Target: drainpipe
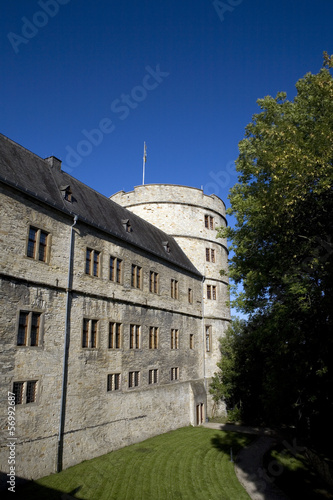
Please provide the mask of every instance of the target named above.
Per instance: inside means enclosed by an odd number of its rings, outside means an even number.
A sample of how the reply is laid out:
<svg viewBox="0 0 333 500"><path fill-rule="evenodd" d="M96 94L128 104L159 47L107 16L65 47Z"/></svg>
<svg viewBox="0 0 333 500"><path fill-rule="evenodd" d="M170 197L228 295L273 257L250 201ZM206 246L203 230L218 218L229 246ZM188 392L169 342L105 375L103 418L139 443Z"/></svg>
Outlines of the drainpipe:
<svg viewBox="0 0 333 500"><path fill-rule="evenodd" d="M67 285L66 292L66 312L65 325L64 348L63 362L62 381L61 403L60 408L60 416L57 451L57 472L61 472L63 459L63 443L65 419L66 401L67 388L68 368L68 357L70 334L70 324L71 302L72 283L73 275L72 277L74 250L74 228L79 217L75 214L73 223L71 227L70 241Z"/></svg>
<svg viewBox="0 0 333 500"><path fill-rule="evenodd" d="M206 396L205 407L205 417L206 419L207 411L207 389L206 368L206 346L205 325L205 317L204 296L204 286L205 278L203 275L202 282L202 326L203 348L203 375L205 391Z"/></svg>

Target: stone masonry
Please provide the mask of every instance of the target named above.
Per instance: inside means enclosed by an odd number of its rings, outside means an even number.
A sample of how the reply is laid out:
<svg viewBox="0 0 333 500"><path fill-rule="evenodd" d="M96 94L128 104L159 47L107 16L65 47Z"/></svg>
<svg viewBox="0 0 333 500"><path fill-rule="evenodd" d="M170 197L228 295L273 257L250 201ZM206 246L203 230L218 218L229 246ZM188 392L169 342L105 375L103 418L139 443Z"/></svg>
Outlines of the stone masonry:
<svg viewBox="0 0 333 500"><path fill-rule="evenodd" d="M26 478L38 478L88 459L182 426L201 424L212 409L207 396L209 379L214 372L219 353L218 342L230 318L226 304L226 278L219 278L219 269L228 267L226 244L215 239L214 230L205 228L205 214L214 217L214 227L225 223L223 202L214 196L207 197L199 190L177 186L151 191L152 204L142 204L138 216L122 207L121 194L114 195L116 203L95 192L61 170L60 162L55 158L43 159L0 135L0 212L1 216L0 333L1 398L2 404L1 427L4 431L0 449L1 471L8 473L7 399L9 393L15 393L16 476ZM202 262L202 254L207 247L215 250L214 262ZM216 299L206 299L207 283L216 286ZM156 208L161 215L154 221L145 213ZM40 252L43 234L46 238L42 257ZM116 324L118 335L116 343L112 334ZM147 197L147 186L142 186L143 199ZM210 328L209 345L206 336L206 326ZM32 257L31 245L39 246ZM167 194L173 203L165 204ZM32 241L32 232L39 236ZM161 194L161 206L156 202Z"/></svg>

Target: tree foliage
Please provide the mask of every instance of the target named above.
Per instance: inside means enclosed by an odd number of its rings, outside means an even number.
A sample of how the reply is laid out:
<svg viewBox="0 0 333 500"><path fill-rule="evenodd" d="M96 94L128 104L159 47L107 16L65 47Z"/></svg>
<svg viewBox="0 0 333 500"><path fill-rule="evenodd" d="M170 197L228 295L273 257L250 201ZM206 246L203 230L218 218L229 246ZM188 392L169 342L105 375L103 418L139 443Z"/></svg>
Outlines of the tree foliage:
<svg viewBox="0 0 333 500"><path fill-rule="evenodd" d="M220 231L219 235L229 238L234 255L230 262L230 274L235 284L243 284L243 290L236 299L236 307L250 316L246 323L236 325L222 342L222 351L229 344L229 359L233 358L233 369L223 357L219 375L223 396L233 405L240 396L245 413L254 415L253 400L264 418L270 420L291 421L300 417L308 421L324 412L333 416L329 385L333 382L332 372L333 250L333 80L329 70L333 67L333 57L324 52L324 66L316 75L309 73L296 83L297 94L291 102L282 91L275 98L268 96L257 101L261 111L252 117L252 122L245 128L245 137L239 144L239 156L235 164L239 175L237 184L231 189L229 196L231 207L227 212L237 218L235 227ZM257 382L246 391L246 379Z"/></svg>

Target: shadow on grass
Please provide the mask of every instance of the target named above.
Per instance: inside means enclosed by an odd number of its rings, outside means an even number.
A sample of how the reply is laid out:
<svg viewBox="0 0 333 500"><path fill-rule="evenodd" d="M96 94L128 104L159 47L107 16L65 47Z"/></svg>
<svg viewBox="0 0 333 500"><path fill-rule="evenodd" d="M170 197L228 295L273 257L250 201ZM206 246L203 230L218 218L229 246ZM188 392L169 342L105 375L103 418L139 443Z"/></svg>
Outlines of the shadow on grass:
<svg viewBox="0 0 333 500"><path fill-rule="evenodd" d="M242 448L250 443L255 437L236 433L229 432L227 433L220 433L215 435L211 440L212 445L217 449L225 454L229 455L232 449L233 454L235 454Z"/></svg>
<svg viewBox="0 0 333 500"><path fill-rule="evenodd" d="M46 500L44 499L53 500L76 500L74 495L80 491L81 486L76 488L71 492L67 493L40 485L36 482L18 477L15 478L15 491L9 491L8 489L11 485L7 483L8 478L5 473L0 472L0 491L1 499L13 498L23 500Z"/></svg>

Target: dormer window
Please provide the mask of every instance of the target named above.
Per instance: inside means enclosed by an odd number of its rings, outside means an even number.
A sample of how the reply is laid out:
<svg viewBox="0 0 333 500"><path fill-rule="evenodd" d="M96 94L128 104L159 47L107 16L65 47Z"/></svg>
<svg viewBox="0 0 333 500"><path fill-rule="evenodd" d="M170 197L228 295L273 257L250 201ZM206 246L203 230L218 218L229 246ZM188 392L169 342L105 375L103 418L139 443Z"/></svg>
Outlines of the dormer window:
<svg viewBox="0 0 333 500"><path fill-rule="evenodd" d="M131 225L129 219L124 219L121 221L124 228L126 232L130 233L132 230Z"/></svg>
<svg viewBox="0 0 333 500"><path fill-rule="evenodd" d="M166 252L169 253L170 253L170 247L168 241L163 241L165 242L162 242L163 247Z"/></svg>
<svg viewBox="0 0 333 500"><path fill-rule="evenodd" d="M72 193L71 189L69 185L65 186L62 186L60 189L63 196L63 199L69 202L72 202Z"/></svg>

